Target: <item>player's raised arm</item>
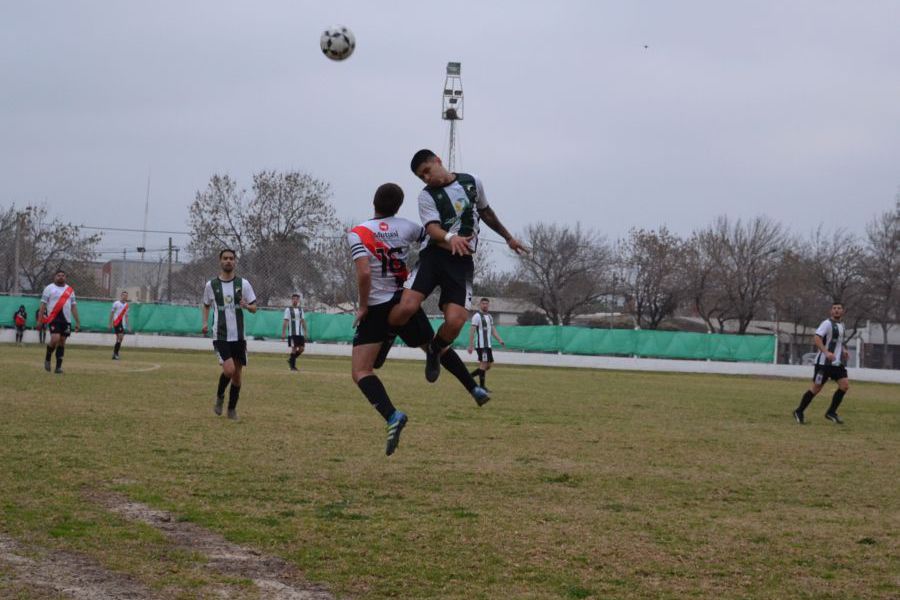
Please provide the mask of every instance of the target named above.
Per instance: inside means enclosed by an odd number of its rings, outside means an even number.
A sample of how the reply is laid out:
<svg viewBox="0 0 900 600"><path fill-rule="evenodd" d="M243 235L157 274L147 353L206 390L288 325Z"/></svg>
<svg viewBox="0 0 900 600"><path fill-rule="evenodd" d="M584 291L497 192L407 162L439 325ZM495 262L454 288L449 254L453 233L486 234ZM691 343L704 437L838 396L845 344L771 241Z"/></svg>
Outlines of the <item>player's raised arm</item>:
<svg viewBox="0 0 900 600"><path fill-rule="evenodd" d="M479 210L479 215L482 221L501 236L506 242L509 248L520 254L529 251L527 247L510 234L506 228L500 221L496 214L489 205Z"/></svg>

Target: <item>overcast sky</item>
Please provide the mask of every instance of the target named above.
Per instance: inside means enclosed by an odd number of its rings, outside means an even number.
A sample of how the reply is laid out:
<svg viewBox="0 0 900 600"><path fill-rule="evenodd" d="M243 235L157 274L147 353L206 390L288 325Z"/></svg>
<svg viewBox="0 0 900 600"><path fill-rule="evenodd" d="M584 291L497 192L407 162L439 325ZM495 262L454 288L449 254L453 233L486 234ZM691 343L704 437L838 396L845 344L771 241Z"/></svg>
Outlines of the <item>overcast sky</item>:
<svg viewBox="0 0 900 600"><path fill-rule="evenodd" d="M721 214L743 218L765 213L804 233L820 222L860 232L875 213L891 208L900 183L900 3L895 0L743 0L500 1L185 1L31 1L0 4L0 205L46 202L53 213L82 224L141 228L148 172L151 176L150 229L185 230L188 204L214 173L228 173L247 186L254 171L299 169L330 182L339 216L344 220L368 218L372 193L381 182L396 181L408 192L403 215L416 219L415 198L421 185L407 169L411 154L422 146L444 152L447 130L439 112L446 62L461 61L466 113L460 129L460 170L481 175L494 210L513 232L534 221L580 223L616 239L632 227L667 227L685 235ZM351 28L358 39L355 55L340 64L327 60L318 49L320 31L337 22ZM101 247L134 246L139 239L110 234ZM163 236L150 236L148 246L160 246Z"/></svg>

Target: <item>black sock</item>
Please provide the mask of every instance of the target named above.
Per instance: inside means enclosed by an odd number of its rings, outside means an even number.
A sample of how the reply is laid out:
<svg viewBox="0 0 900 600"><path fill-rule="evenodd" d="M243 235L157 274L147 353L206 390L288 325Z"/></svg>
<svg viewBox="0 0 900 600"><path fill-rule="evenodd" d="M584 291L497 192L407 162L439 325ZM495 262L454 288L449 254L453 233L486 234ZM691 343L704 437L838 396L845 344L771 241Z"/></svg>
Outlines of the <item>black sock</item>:
<svg viewBox="0 0 900 600"><path fill-rule="evenodd" d="M64 346L58 346L55 353L56 355L56 367L57 369L61 368L65 351Z"/></svg>
<svg viewBox="0 0 900 600"><path fill-rule="evenodd" d="M222 372L218 384L217 394L216 395L217 399L224 399L225 390L229 383L230 383L230 379Z"/></svg>
<svg viewBox="0 0 900 600"><path fill-rule="evenodd" d="M828 414L835 414L838 408L841 403L846 392L843 390L839 389L834 393L831 404L828 410Z"/></svg>
<svg viewBox="0 0 900 600"><path fill-rule="evenodd" d="M52 355L54 350L54 348L47 346L45 358L45 361L50 361Z"/></svg>
<svg viewBox="0 0 900 600"><path fill-rule="evenodd" d="M234 410L238 402L241 386L232 383L229 393L228 410Z"/></svg>
<svg viewBox="0 0 900 600"><path fill-rule="evenodd" d="M812 391L807 390L803 396L800 404L797 409L797 412L803 413L812 401L815 395Z"/></svg>
<svg viewBox="0 0 900 600"><path fill-rule="evenodd" d="M116 341L114 348L114 354L118 354L121 347L121 342Z"/></svg>
<svg viewBox="0 0 900 600"><path fill-rule="evenodd" d="M441 365L448 371L454 375L464 386L470 392L477 385L474 379L457 353L452 349L448 349L445 353L441 355L440 360Z"/></svg>
<svg viewBox="0 0 900 600"><path fill-rule="evenodd" d="M449 347L452 343L453 340L448 341L443 339L440 335L440 331L432 338L430 345L430 350L433 352L439 353L445 348Z"/></svg>
<svg viewBox="0 0 900 600"><path fill-rule="evenodd" d="M368 400L384 419L388 422L395 409L380 379L375 375L371 375L362 378L356 383Z"/></svg>
<svg viewBox="0 0 900 600"><path fill-rule="evenodd" d="M297 354L293 353L292 352L289 358L289 363L292 368L295 368L296 366Z"/></svg>
<svg viewBox="0 0 900 600"><path fill-rule="evenodd" d="M481 387L485 387L486 374L486 371L482 369L479 369L479 377L480 385Z"/></svg>

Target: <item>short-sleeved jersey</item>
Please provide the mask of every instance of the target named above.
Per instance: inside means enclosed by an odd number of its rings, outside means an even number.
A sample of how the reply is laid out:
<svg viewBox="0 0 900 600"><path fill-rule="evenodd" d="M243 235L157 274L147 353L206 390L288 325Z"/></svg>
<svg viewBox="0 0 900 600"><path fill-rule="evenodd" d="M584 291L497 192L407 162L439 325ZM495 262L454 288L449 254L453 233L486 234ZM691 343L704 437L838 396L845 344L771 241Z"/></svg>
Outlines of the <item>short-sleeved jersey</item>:
<svg viewBox="0 0 900 600"><path fill-rule="evenodd" d="M294 307L292 306L285 309L284 314L284 321L289 321L288 335L295 336L301 336L305 335L302 324L302 321L304 317L304 310L300 307Z"/></svg>
<svg viewBox="0 0 900 600"><path fill-rule="evenodd" d="M492 316L487 313L483 313L479 311L472 318L471 324L475 329L475 347L481 349L492 348L492 344L491 340L494 326Z"/></svg>
<svg viewBox="0 0 900 600"><path fill-rule="evenodd" d="M213 331L215 341L239 341L244 339L244 321L243 312L239 304L242 299L251 304L257 300L251 283L246 279L236 277L228 281L223 281L217 278L207 282L204 292L202 301L204 305L212 307L214 318ZM235 283L239 280L239 294L236 293ZM217 287L221 287L221 295L216 291Z"/></svg>
<svg viewBox="0 0 900 600"><path fill-rule="evenodd" d="M829 361L824 352L817 352L815 364L820 365L833 365L837 366L841 365L844 346L845 325L842 323L826 319L819 326L816 330L815 335L821 337L826 348L835 355L835 361Z"/></svg>
<svg viewBox="0 0 900 600"><path fill-rule="evenodd" d="M424 188L418 196L419 213L422 224L427 227L428 223L438 223L445 231L457 234L472 235L469 245L470 251L475 252L477 248L480 218L478 211L489 207L482 182L477 176L462 176L471 182L465 182L468 189L459 181L459 176L449 184L440 188Z"/></svg>
<svg viewBox="0 0 900 600"><path fill-rule="evenodd" d="M111 312L114 324L118 322L124 327L128 328L128 314L126 310L127 304L116 299L112 306ZM119 319L121 314L121 320Z"/></svg>
<svg viewBox="0 0 900 600"><path fill-rule="evenodd" d="M371 270L371 287L368 300L370 306L382 304L391 300L397 292L401 290L409 274L407 263L411 245L421 243L427 238L424 227L406 219L398 217L388 217L368 220L350 230L347 237L352 260L368 257Z"/></svg>
<svg viewBox="0 0 900 600"><path fill-rule="evenodd" d="M52 314L59 300L70 286L67 285L59 286L52 282L44 288L40 301L46 305L46 315L48 316ZM73 291L68 297L61 309L60 312L68 322L72 322L72 314L71 307L76 304L75 295Z"/></svg>

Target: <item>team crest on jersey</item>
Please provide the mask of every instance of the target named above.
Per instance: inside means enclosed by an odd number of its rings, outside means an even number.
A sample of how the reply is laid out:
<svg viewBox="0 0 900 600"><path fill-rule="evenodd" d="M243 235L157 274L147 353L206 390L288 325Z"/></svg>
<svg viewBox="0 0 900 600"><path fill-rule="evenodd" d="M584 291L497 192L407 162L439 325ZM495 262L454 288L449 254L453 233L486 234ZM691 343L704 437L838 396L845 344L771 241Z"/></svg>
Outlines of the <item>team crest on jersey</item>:
<svg viewBox="0 0 900 600"><path fill-rule="evenodd" d="M385 222L380 222L379 225L379 229L382 231L386 231L389 229L389 225Z"/></svg>
<svg viewBox="0 0 900 600"><path fill-rule="evenodd" d="M225 303L228 305L233 304L233 296L229 295L225 295L227 296L224 296Z"/></svg>

